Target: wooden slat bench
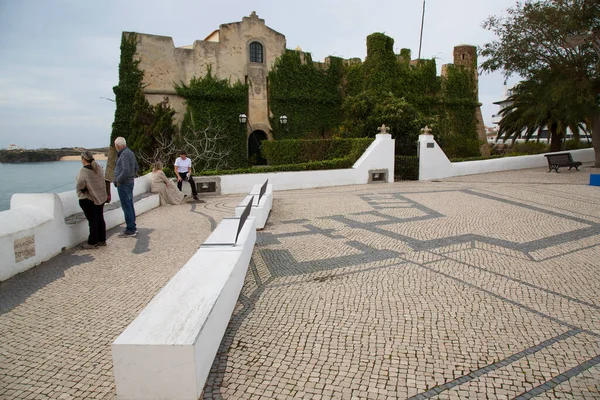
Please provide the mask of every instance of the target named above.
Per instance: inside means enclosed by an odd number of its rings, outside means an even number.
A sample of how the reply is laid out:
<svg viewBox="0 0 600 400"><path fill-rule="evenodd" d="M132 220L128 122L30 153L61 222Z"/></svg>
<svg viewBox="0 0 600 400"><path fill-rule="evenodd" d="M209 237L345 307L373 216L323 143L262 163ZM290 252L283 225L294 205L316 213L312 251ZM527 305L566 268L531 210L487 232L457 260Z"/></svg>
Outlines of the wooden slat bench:
<svg viewBox="0 0 600 400"><path fill-rule="evenodd" d="M548 162L549 172L553 169L558 173L558 169L561 167L569 167L569 170L574 167L578 170L578 167L582 165L582 162L574 161L570 153L558 153L554 154L546 154L545 156Z"/></svg>

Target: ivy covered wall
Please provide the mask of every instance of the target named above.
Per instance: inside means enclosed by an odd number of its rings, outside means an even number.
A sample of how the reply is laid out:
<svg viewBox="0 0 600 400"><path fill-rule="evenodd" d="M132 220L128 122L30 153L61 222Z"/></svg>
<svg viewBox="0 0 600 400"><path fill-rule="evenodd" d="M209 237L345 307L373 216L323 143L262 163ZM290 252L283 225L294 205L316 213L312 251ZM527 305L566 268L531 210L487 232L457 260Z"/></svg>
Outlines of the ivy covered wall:
<svg viewBox="0 0 600 400"><path fill-rule="evenodd" d="M364 62L330 57L323 63L313 63L310 53L287 50L276 61L268 76L268 102L273 138L278 139L305 139L374 137L382 123L388 125L397 145L397 154L416 155L416 141L421 128L427 125L431 127L436 138L450 157L466 157L479 155L476 128L477 90L474 70L465 66L444 65L442 76L437 76L435 60L411 60L410 49L402 49L398 55L393 52L394 40L380 32L367 36L367 56ZM180 128L173 131L175 135L194 135L208 127L218 138L219 147L228 151L228 167L233 168L247 167L248 163L246 131L240 128L237 116L248 111L248 85L215 78L209 70L206 76L192 79L175 87L176 92L185 99L187 110ZM128 137L134 131L133 146L145 146L140 142L143 132L153 132L158 129L132 129L132 120L139 122L144 114L134 107L143 103L140 99L144 74L135 58L137 38L135 33L124 33L122 37L118 87L114 87L117 105L110 144L118 136ZM288 117L287 126L280 125L279 118L282 114ZM199 169L211 169L212 165L198 165ZM165 109L163 115L172 115L171 110ZM109 171L112 164L109 156Z"/></svg>
<svg viewBox="0 0 600 400"><path fill-rule="evenodd" d="M176 86L177 93L185 98L187 109L181 127L181 136L192 136L200 134L208 127L210 127L210 134L218 138L216 151L229 151L227 165L231 168L239 168L248 166L247 145L247 137L245 129L239 125L238 115L246 112L248 100L248 85L237 82L232 84L227 80L222 80L212 76L210 68L207 75L201 78L193 78L188 85L183 84ZM198 169L213 169L213 165L205 165L206 160L197 160Z"/></svg>
<svg viewBox="0 0 600 400"><path fill-rule="evenodd" d="M353 63L333 57L328 67L320 68L313 63L309 54L288 50L276 63L269 75L269 94L270 106L273 116L271 122L276 138L355 137L373 137L382 124L389 126L398 148L404 147L409 150L398 150L398 154L416 154L416 141L422 127L428 125L444 147L453 154L457 152L465 157L479 154L476 127L477 90L473 69L451 65L445 66L443 76L437 76L435 59L411 61L410 49L402 49L399 55L393 52L394 40L382 33L373 33L367 37L367 57L363 63ZM282 130L278 120L280 115L288 116L288 131Z"/></svg>
<svg viewBox="0 0 600 400"><path fill-rule="evenodd" d="M313 138L326 137L341 124L342 82L344 71L342 59L335 57L329 57L329 64L327 68L320 68L313 63L310 53L302 53L298 51L286 50L284 54L278 59L268 76L269 98L269 105L272 116L270 122L275 139L304 138ZM288 116L288 127L280 126L279 117L283 115Z"/></svg>

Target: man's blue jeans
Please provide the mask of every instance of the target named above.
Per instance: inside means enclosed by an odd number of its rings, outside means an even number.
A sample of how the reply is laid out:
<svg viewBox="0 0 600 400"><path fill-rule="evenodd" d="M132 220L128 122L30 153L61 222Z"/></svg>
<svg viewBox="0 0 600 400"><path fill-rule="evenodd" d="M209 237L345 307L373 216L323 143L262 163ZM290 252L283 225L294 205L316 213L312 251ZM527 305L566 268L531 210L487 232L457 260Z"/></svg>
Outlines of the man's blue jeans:
<svg viewBox="0 0 600 400"><path fill-rule="evenodd" d="M134 207L133 200L133 193L134 183L133 182L129 183L122 183L117 187L119 199L120 199L122 210L123 210L126 224L126 230L132 232L136 232L136 225L135 220L136 220Z"/></svg>

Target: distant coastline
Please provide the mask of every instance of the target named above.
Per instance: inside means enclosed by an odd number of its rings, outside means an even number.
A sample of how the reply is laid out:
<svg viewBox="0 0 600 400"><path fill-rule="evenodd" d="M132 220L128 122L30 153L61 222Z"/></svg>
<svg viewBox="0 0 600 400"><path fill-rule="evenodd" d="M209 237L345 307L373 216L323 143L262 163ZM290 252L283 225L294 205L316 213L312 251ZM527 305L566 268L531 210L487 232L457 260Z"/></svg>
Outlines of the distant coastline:
<svg viewBox="0 0 600 400"><path fill-rule="evenodd" d="M72 155L68 156L65 156L61 157L59 161L78 161L82 158L81 157L80 155ZM107 156L103 153L93 153L94 158L96 161L100 161L107 160Z"/></svg>
<svg viewBox="0 0 600 400"><path fill-rule="evenodd" d="M108 153L108 148L97 148L91 149L79 148L74 148L46 149L26 150L22 149L14 150L0 150L0 163L26 163L45 162L58 161L79 160L81 152L88 150L92 152L96 160L105 160Z"/></svg>

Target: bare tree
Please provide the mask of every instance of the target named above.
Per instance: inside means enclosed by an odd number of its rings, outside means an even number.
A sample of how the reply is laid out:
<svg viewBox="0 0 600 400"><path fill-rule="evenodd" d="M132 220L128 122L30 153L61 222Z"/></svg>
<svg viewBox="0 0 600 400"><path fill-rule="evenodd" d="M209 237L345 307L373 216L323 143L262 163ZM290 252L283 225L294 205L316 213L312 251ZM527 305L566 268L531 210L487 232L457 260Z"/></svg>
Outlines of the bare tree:
<svg viewBox="0 0 600 400"><path fill-rule="evenodd" d="M225 169L229 168L229 158L231 151L230 147L226 146L227 136L223 128L217 125L214 125L212 119L209 119L208 124L204 129L197 129L192 117L190 120L190 126L186 135L181 135L185 149L190 157L195 160L194 167L195 171L199 172L210 169Z"/></svg>
<svg viewBox="0 0 600 400"><path fill-rule="evenodd" d="M160 161L165 166L172 164L171 158L177 153L177 137L170 132L162 131L160 134L155 136L155 146L151 154L146 151L138 151L136 155L146 164L152 166L154 162Z"/></svg>

